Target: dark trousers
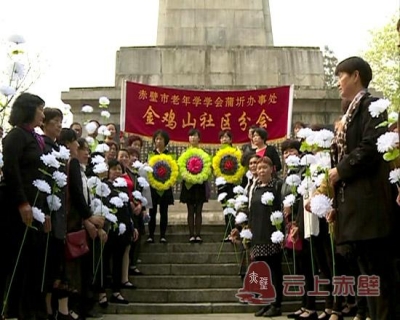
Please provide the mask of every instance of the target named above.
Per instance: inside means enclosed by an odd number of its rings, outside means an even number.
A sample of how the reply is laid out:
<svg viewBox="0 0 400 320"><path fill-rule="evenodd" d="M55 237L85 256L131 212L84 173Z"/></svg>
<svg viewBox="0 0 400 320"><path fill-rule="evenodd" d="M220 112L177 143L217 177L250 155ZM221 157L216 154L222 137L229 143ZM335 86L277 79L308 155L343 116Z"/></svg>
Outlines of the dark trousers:
<svg viewBox="0 0 400 320"><path fill-rule="evenodd" d="M153 208L149 210L150 219L149 226L149 237L153 238L154 240L154 235L156 227L156 223L157 207L158 205L160 207L160 236L161 238L165 237L168 224L168 204L162 201L159 205L153 203Z"/></svg>
<svg viewBox="0 0 400 320"><path fill-rule="evenodd" d="M283 295L283 283L282 260L282 253L280 252L281 253L274 254L270 256L255 257L255 261L262 261L266 262L269 266L271 270L272 282L275 288L276 294L276 299L274 303L271 304L280 309L282 303Z"/></svg>
<svg viewBox="0 0 400 320"><path fill-rule="evenodd" d="M380 291L378 296L367 296L368 307L371 319L373 320L390 319L396 319L395 310L395 261L393 251L390 250L391 246L391 243L389 239L384 238L382 239L377 239L361 241L352 243L352 249L357 259L361 275L375 275L379 277L380 287Z"/></svg>

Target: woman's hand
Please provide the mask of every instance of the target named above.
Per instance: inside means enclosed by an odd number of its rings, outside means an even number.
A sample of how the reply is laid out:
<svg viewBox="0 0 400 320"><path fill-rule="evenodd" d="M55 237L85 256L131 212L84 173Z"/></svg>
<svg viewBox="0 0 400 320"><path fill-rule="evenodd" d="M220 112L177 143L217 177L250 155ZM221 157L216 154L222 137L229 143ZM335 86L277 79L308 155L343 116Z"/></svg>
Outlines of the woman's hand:
<svg viewBox="0 0 400 320"><path fill-rule="evenodd" d="M88 233L91 239L95 239L97 236L98 232L96 226L89 220L91 219L86 219L88 220L84 220L84 226Z"/></svg>
<svg viewBox="0 0 400 320"><path fill-rule="evenodd" d="M140 203L136 203L138 204L134 204L133 211L135 215L140 215L140 214L142 211L142 204Z"/></svg>
<svg viewBox="0 0 400 320"><path fill-rule="evenodd" d="M291 208L293 207L286 207L286 205L283 209L284 218L287 219L291 214Z"/></svg>
<svg viewBox="0 0 400 320"><path fill-rule="evenodd" d="M29 203L27 203L25 204L20 206L19 208L19 212L23 223L28 226L31 226L33 221L33 215L32 208Z"/></svg>
<svg viewBox="0 0 400 320"><path fill-rule="evenodd" d="M44 232L47 233L51 232L52 229L51 220L50 216L46 215L45 217L44 228Z"/></svg>
<svg viewBox="0 0 400 320"><path fill-rule="evenodd" d="M335 221L336 215L336 211L337 210L333 209L326 215L326 218L327 222L332 223Z"/></svg>
<svg viewBox="0 0 400 320"><path fill-rule="evenodd" d="M139 237L139 233L137 229L135 228L134 227L133 234L133 241L135 242L137 241Z"/></svg>
<svg viewBox="0 0 400 320"><path fill-rule="evenodd" d="M98 229L98 235L101 242L103 243L107 242L108 238L108 236L106 232L102 229Z"/></svg>
<svg viewBox="0 0 400 320"><path fill-rule="evenodd" d="M293 224L290 230L290 235L293 243L295 243L299 238L299 230L298 226L294 225Z"/></svg>
<svg viewBox="0 0 400 320"><path fill-rule="evenodd" d="M97 215L92 215L88 220L98 228L100 229L104 227L105 218L103 216Z"/></svg>

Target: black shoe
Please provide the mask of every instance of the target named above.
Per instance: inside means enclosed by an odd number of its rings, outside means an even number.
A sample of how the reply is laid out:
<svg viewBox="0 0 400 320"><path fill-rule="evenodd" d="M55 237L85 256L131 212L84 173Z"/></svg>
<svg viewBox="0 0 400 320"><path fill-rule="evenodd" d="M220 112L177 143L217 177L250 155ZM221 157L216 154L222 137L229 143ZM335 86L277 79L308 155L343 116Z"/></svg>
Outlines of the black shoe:
<svg viewBox="0 0 400 320"><path fill-rule="evenodd" d="M78 317L76 319L71 313L74 311L69 311L71 312L66 315L59 312L57 314L56 319L59 320L81 320L81 318L76 314L74 314Z"/></svg>
<svg viewBox="0 0 400 320"><path fill-rule="evenodd" d="M287 315L287 318L292 319L298 319L299 317L305 310L304 308L300 308L300 309L294 312Z"/></svg>
<svg viewBox="0 0 400 320"><path fill-rule="evenodd" d="M140 270L135 267L132 268L132 266L129 270L129 275L135 275L133 276L143 275L143 274Z"/></svg>
<svg viewBox="0 0 400 320"><path fill-rule="evenodd" d="M105 308L109 307L108 306L108 300L106 294L103 294L105 295L100 298L99 299L99 303L100 307Z"/></svg>
<svg viewBox="0 0 400 320"><path fill-rule="evenodd" d="M315 311L304 310L304 312L295 319L302 319L317 320L319 319L318 316L317 312Z"/></svg>
<svg viewBox="0 0 400 320"><path fill-rule="evenodd" d="M256 317L260 317L263 316L264 313L269 310L270 306L265 306L263 307L253 315Z"/></svg>
<svg viewBox="0 0 400 320"><path fill-rule="evenodd" d="M154 237L150 237L152 236L148 237L149 238L145 241L148 243L154 243Z"/></svg>
<svg viewBox="0 0 400 320"><path fill-rule="evenodd" d="M196 238L193 236L191 236L189 240L190 243L195 243L196 242Z"/></svg>
<svg viewBox="0 0 400 320"><path fill-rule="evenodd" d="M129 304L129 301L122 297L122 295L121 294L113 295L115 294L111 295L110 300L111 303L122 304Z"/></svg>
<svg viewBox="0 0 400 320"><path fill-rule="evenodd" d="M167 243L167 241L165 237L161 237L160 239L160 243Z"/></svg>
<svg viewBox="0 0 400 320"><path fill-rule="evenodd" d="M131 282L128 281L126 282L122 284L121 283L121 288L124 289L137 289L137 286L133 285Z"/></svg>
<svg viewBox="0 0 400 320"><path fill-rule="evenodd" d="M317 318L320 320L329 320L329 319L331 315L332 314L330 314L325 311L323 311L323 313Z"/></svg>
<svg viewBox="0 0 400 320"><path fill-rule="evenodd" d="M201 237L200 236L196 236L195 241L198 243L202 243L203 241Z"/></svg>
<svg viewBox="0 0 400 320"><path fill-rule="evenodd" d="M357 306L356 304L350 308L347 304L343 310L342 308L341 314L345 317L355 317L357 313Z"/></svg>
<svg viewBox="0 0 400 320"><path fill-rule="evenodd" d="M282 314L282 313L280 308L276 308L276 307L272 305L270 309L269 307L269 311L268 309L263 315L263 317L270 317L281 316Z"/></svg>

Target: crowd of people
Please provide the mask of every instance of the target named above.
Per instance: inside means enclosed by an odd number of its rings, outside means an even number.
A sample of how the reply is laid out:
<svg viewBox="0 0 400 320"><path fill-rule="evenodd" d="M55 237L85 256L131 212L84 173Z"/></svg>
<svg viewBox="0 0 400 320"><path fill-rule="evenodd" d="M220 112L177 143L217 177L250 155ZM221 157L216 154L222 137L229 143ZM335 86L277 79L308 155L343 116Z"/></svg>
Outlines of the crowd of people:
<svg viewBox="0 0 400 320"><path fill-rule="evenodd" d="M389 249L394 240L397 189L389 184L389 164L376 149L377 138L388 129L378 125L387 119L386 111L374 118L369 114L368 106L378 99L371 96L367 89L373 74L367 62L356 56L341 62L336 69L339 89L345 106L343 117L338 121L331 139L326 129L313 125L295 124L294 136L281 144L280 151L268 143L268 131L255 125L249 128L249 142L241 150L241 164L248 172L236 183L229 183L217 176L218 197L224 211L226 230L222 240L243 245L242 276L244 280L249 261L264 261L269 265L276 294L275 302L260 309L255 316L275 317L282 314L283 285L282 260L284 254L292 257L296 273L304 276L306 293L298 310L294 310L288 318L341 320L345 316L352 316L357 320L395 319L394 262L395 252ZM41 97L24 92L13 102L9 123L13 126L2 141L4 163L0 191L3 225L0 244L4 259L0 267L0 294L5 297L2 305L2 317L23 319L75 319L98 315L94 308L94 302L105 308L109 303L128 304L120 289L136 289L135 285L129 281L129 275L141 275L138 265L142 243L154 244L158 206L160 214L160 243L167 244L168 209L174 202L172 187L162 192L148 183L145 158L141 154L143 140L134 134L121 143L116 137L117 127L112 123L102 125L93 119L83 126L75 121L69 128L62 128L63 114L59 109L46 107ZM378 276L379 295L326 295L324 309L318 314L315 296L306 294L315 290L315 279L317 275L322 279L332 280L336 276L351 276L355 279L365 276ZM201 243L202 210L210 195L210 176L199 184L189 184L183 180L179 200L187 205L188 239L190 243ZM83 229L87 239L87 250L72 257L65 254L66 245L73 234L77 236ZM163 130L157 130L152 137L154 148L152 155L169 155L169 134ZM312 200L319 195L325 195L333 200L332 209L324 216L316 216ZM201 131L192 128L188 134L188 148L201 148ZM234 143L232 132L225 130L219 133L221 149ZM316 149L307 149L306 133L315 135L323 144ZM333 284L330 280L326 290L333 293ZM142 239L148 221L147 239ZM111 297L106 294L106 287L111 287ZM36 127L41 127L43 134L37 134ZM275 233L282 230L283 237ZM356 289L357 281L351 285Z"/></svg>

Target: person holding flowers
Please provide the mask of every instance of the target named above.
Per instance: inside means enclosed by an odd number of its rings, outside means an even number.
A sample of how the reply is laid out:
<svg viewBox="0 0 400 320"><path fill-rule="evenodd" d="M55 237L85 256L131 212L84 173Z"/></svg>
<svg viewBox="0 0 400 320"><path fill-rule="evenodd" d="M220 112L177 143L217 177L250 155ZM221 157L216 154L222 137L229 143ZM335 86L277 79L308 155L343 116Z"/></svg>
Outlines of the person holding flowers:
<svg viewBox="0 0 400 320"><path fill-rule="evenodd" d="M282 268L281 264L282 258L282 243L284 239L284 234L280 231L283 220L283 214L279 211L281 208L281 182L273 177L274 163L267 157L261 157L257 163L257 183L253 190L249 207L249 218L248 222L252 235L251 243L252 243L251 254L252 260L265 262L270 266L272 277L272 282L275 287L276 293L276 301L270 306L261 308L254 316L259 316L272 317L281 315L281 304L283 296L283 287L282 283L283 279Z"/></svg>
<svg viewBox="0 0 400 320"><path fill-rule="evenodd" d="M153 167L153 173L149 174L149 182L151 186L151 193L153 206L150 210L149 235L146 243L154 243L154 236L156 225L156 220L157 208L159 205L160 211L160 243L167 243L166 234L168 223L168 206L174 204L174 200L172 188L176 181L178 174L178 168L176 163L171 156L164 156L169 154L167 147L170 139L168 133L163 130L157 130L153 136L153 141L155 148L152 155L150 155L148 161L149 165Z"/></svg>
<svg viewBox="0 0 400 320"><path fill-rule="evenodd" d="M367 297L371 319L395 319L394 258L393 252L383 249L391 247L391 236L394 229L393 199L388 179L389 175L389 165L379 153L377 146L378 138L388 130L378 125L387 120L387 111L372 115L369 111L369 107L373 101L379 100L370 95L367 89L372 78L372 71L370 65L360 57L351 57L342 61L337 65L335 73L338 77L338 86L342 98L351 101L336 137L336 147L337 162L335 167L329 170L329 183L334 186L336 196L335 239L338 244L350 243L352 247L352 252L358 259L361 275L366 276L375 275L379 277L380 285L380 295Z"/></svg>
<svg viewBox="0 0 400 320"><path fill-rule="evenodd" d="M0 277L6 281L0 287L0 295L7 298L2 303L2 317L25 319L39 317L45 313L45 301L41 289L42 272L44 265L44 236L43 231L50 232L50 219L46 219L46 223L43 227L34 220L35 210L44 208L46 199L34 184L34 181L43 179L43 174L39 169L46 169L41 159L45 145L43 137L35 132L35 128L42 125L44 118L43 110L45 103L39 96L28 93L23 93L17 97L12 106L9 122L13 127L3 140L3 157L4 162L3 171L7 194L2 212L2 222L3 226L2 233L2 268L4 273ZM12 278L12 282L6 289L4 284Z"/></svg>
<svg viewBox="0 0 400 320"><path fill-rule="evenodd" d="M179 168L182 179L182 186L180 198L180 202L186 203L188 212L187 218L189 230L189 242L191 243L203 241L201 237L202 215L203 204L207 202L206 191L206 184L208 179L211 174L211 158L206 152L199 148L200 136L200 131L193 128L188 133L190 147L179 157L178 162Z"/></svg>

